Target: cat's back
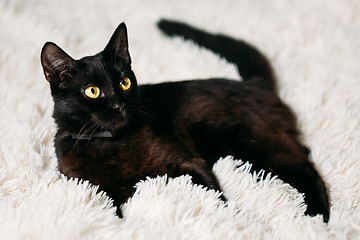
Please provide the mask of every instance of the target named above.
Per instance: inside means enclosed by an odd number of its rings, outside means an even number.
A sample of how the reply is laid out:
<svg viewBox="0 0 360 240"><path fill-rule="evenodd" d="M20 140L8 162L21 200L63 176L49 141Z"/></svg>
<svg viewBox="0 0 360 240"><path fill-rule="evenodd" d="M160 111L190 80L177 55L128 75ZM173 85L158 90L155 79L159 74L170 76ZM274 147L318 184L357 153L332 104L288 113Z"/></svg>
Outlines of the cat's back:
<svg viewBox="0 0 360 240"><path fill-rule="evenodd" d="M254 84L234 80L216 79L210 79L148 85L142 86L140 92L142 100L149 103L160 123L156 129L165 134L172 134L184 144L195 151L211 164L222 156L230 155L241 157L238 153L239 147L244 151L254 142L266 142L272 139L281 139L280 132L289 132L294 134L284 137L289 141L296 136L295 120L290 110L277 96L273 91L268 91L258 87Z"/></svg>
<svg viewBox="0 0 360 240"><path fill-rule="evenodd" d="M287 108L281 101L273 91L268 91L257 86L255 81L251 84L237 80L221 79L208 79L206 80L195 80L176 82L168 82L164 83L139 86L139 95L142 102L151 107L157 116L167 122L189 121L190 122L202 122L204 121L222 124L227 121L231 122L235 121L245 115L249 118L263 118L267 115L271 115L276 114L275 108L279 108L287 110Z"/></svg>

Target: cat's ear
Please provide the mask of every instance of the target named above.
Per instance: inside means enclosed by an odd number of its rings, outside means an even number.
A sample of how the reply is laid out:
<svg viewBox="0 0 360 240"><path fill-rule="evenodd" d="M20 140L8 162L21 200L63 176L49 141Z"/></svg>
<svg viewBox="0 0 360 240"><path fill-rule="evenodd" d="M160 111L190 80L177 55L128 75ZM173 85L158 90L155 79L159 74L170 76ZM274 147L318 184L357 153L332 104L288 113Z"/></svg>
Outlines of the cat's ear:
<svg viewBox="0 0 360 240"><path fill-rule="evenodd" d="M41 58L41 62L43 69L45 77L49 82L58 86L59 87L64 87L71 77L71 71L75 68L76 64L75 60L54 43L48 42L42 47Z"/></svg>
<svg viewBox="0 0 360 240"><path fill-rule="evenodd" d="M121 23L117 28L113 34L111 38L104 51L106 54L114 64L125 64L125 66L129 66L131 64L131 60L130 55L128 49L128 44L127 29L125 23Z"/></svg>

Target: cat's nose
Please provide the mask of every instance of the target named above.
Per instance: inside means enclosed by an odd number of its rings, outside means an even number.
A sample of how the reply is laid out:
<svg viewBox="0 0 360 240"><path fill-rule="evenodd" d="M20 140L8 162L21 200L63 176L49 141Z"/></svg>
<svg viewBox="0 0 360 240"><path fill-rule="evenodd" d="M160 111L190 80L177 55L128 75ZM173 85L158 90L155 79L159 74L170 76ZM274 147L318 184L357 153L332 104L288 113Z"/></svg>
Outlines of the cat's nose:
<svg viewBox="0 0 360 240"><path fill-rule="evenodd" d="M123 109L124 108L124 104L115 103L113 104L112 105L112 109L117 110L118 110L118 111Z"/></svg>
<svg viewBox="0 0 360 240"><path fill-rule="evenodd" d="M113 104L112 107L112 109L117 110L121 108L120 105L121 104Z"/></svg>

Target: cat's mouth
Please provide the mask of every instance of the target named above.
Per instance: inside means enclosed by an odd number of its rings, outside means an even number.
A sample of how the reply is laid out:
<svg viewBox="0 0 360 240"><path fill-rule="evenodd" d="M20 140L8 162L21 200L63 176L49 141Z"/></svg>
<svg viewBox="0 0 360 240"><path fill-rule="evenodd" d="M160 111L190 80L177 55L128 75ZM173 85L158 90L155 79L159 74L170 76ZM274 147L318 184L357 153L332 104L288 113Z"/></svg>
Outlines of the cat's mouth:
<svg viewBox="0 0 360 240"><path fill-rule="evenodd" d="M123 127L127 124L128 120L127 114L124 112L123 111L119 112L110 114L95 115L95 114L91 116L94 121L100 125L103 130L108 130L106 131L114 132L119 129Z"/></svg>
<svg viewBox="0 0 360 240"><path fill-rule="evenodd" d="M119 129L124 127L126 125L127 121L128 120L125 119L121 120L116 120L111 122L110 125L111 130L115 131L114 132Z"/></svg>

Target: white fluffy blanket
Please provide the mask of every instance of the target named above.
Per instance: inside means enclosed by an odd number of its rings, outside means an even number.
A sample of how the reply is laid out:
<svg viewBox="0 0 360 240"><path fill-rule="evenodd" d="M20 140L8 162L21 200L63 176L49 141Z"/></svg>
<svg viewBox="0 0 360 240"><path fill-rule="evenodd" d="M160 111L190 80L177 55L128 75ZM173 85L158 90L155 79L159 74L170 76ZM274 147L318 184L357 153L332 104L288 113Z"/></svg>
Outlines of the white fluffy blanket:
<svg viewBox="0 0 360 240"><path fill-rule="evenodd" d="M305 0L299 1L277 0L271 1L221 0L146 1L134 0L123 1L67 0L58 1L32 0L1 0L0 8L0 239L360 239L360 78L360 0ZM134 69L140 83L151 83L195 78L224 77L238 78L235 68L208 51L181 40L165 38L154 26L161 16L181 20L210 31L217 32L244 39L260 48L271 60L279 80L279 93L282 99L294 109L305 143L312 149L311 158L327 184L331 200L331 214L329 224L324 224L320 216L312 218L303 215L305 208L302 197L295 189L271 176L249 174L249 165L225 156L213 168L229 201L226 207L216 198L218 194L193 185L188 175L167 181L164 175L138 183L136 193L124 206L124 219L116 217L109 198L104 193L96 195L96 187L82 181L68 180L59 174L52 140L56 130L51 115L53 106L48 84L42 74L39 56L42 45L47 41L54 41L75 58L97 53L103 49L117 25L123 21L127 23Z"/></svg>

